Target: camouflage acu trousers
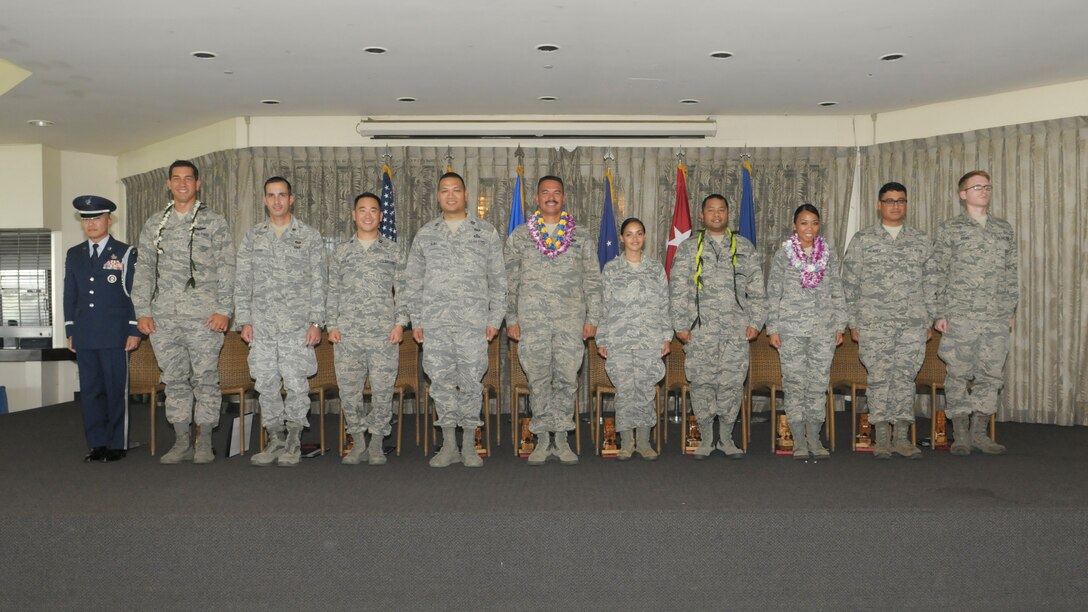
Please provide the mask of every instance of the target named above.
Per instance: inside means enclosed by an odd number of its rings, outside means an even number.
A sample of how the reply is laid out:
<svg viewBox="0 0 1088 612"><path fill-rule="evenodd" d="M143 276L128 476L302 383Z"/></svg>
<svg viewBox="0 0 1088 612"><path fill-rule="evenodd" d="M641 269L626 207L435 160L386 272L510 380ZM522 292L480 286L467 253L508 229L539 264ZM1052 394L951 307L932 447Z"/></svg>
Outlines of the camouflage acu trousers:
<svg viewBox="0 0 1088 612"><path fill-rule="evenodd" d="M391 428L393 387L397 376L399 357L399 346L389 344L386 336L361 337L344 334L340 343L335 346L335 368L341 404L345 416L347 432L357 437L366 432L383 437L389 435ZM364 390L368 375L371 389L371 407L368 413L364 408Z"/></svg>
<svg viewBox="0 0 1088 612"><path fill-rule="evenodd" d="M186 424L194 422L202 427L214 427L219 421L222 398L220 391L218 369L219 355L224 339L224 334L210 331L203 325L203 319L179 320L172 318L159 317L155 319L156 331L150 337L156 358L162 371L162 381L165 385L166 400L165 411L168 421L172 424Z"/></svg>
<svg viewBox="0 0 1088 612"><path fill-rule="evenodd" d="M267 427L287 423L302 425L306 423L310 406L308 377L316 374L317 366L314 348L305 344L306 328L277 337L270 337L255 331L248 358L248 362L259 397L263 426ZM281 386L286 392L286 399L281 394Z"/></svg>
<svg viewBox="0 0 1088 612"><path fill-rule="evenodd" d="M915 379L925 357L926 329L924 325L892 325L862 326L859 330L859 356L868 373L866 394L871 423L891 423L914 420Z"/></svg>
<svg viewBox="0 0 1088 612"><path fill-rule="evenodd" d="M834 332L825 332L816 337L780 333L782 347L779 350L783 380L784 410L789 421L824 422L826 415L826 405L831 363L835 351Z"/></svg>
<svg viewBox="0 0 1088 612"><path fill-rule="evenodd" d="M616 430L621 432L637 428L652 427L657 423L655 392L656 385L664 375L665 367L660 354L661 348L633 348L613 347L609 351L605 366L606 371L616 390L615 398Z"/></svg>
<svg viewBox="0 0 1088 612"><path fill-rule="evenodd" d="M438 417L436 424L440 428L461 427L465 429L473 429L483 424L480 418L483 390L482 379L487 369L487 345L485 329L470 327L442 327L426 327L423 346L423 367L430 380L430 395L434 400Z"/></svg>
<svg viewBox="0 0 1088 612"><path fill-rule="evenodd" d="M748 323L743 323L724 329L716 327L698 327L692 330L690 341L684 346L685 358L685 374L689 381L692 409L697 419L702 422L717 416L725 423L734 423L739 411L743 394L743 387L749 364L749 342L743 337Z"/></svg>
<svg viewBox="0 0 1088 612"><path fill-rule="evenodd" d="M565 432L575 429L574 416L575 396L578 387L577 374L583 360L585 348L581 335L581 325L575 330L563 330L543 328L535 329L522 328L521 340L518 347L518 355L530 386L530 405L533 412L529 430L535 434L550 432Z"/></svg>
<svg viewBox="0 0 1088 612"><path fill-rule="evenodd" d="M942 337L939 349L939 357L948 365L945 384L946 400L946 415L951 418L977 413L988 416L997 412L1000 392L1003 386L1003 370L1008 352L1010 330L1007 321L979 321L957 318L947 320L947 331ZM971 393L967 389L967 383L973 379Z"/></svg>

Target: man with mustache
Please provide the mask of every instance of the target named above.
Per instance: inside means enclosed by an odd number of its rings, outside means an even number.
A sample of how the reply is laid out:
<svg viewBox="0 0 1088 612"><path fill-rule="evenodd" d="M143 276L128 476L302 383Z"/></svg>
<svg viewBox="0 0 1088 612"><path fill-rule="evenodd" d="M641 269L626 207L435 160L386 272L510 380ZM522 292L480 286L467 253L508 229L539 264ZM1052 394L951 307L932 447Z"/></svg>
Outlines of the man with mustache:
<svg viewBox="0 0 1088 612"><path fill-rule="evenodd" d="M574 428L574 401L577 390L577 373L583 361L584 341L594 335L602 313L601 280L595 240L586 233L577 233L573 218L565 209L564 185L561 178L549 175L539 179L536 200L539 209L509 235L505 251L507 282L510 292L506 317L508 338L520 342L518 354L530 386L530 401L533 417L529 428L538 440L528 459L529 465L541 465L551 456L556 456L562 464L577 464L578 457L568 444L568 432ZM553 450L551 435L555 433Z"/></svg>
<svg viewBox="0 0 1088 612"><path fill-rule="evenodd" d="M843 262L842 279L852 335L859 344L860 359L868 371L867 394L871 421L876 427L876 445L872 452L876 459L890 459L893 453L909 458L921 458L921 452L910 440L909 431L914 422L915 378L923 363L930 318L928 310L932 306L924 282L924 268L933 248L927 234L905 222L908 206L907 188L900 183L890 181L879 189L877 207L881 222L855 233Z"/></svg>

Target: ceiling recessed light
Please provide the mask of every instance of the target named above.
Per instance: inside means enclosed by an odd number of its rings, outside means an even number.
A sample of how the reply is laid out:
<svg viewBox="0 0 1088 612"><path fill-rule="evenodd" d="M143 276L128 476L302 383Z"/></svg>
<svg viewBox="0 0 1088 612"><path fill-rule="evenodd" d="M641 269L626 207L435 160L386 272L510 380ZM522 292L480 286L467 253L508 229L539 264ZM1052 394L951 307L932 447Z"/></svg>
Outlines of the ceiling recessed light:
<svg viewBox="0 0 1088 612"><path fill-rule="evenodd" d="M887 53L889 54L881 55L879 59L886 62L891 62L899 60L905 57L905 53Z"/></svg>
<svg viewBox="0 0 1088 612"><path fill-rule="evenodd" d="M836 101L824 101L819 103L819 106L824 107L829 107L837 105L839 103Z"/></svg>
<svg viewBox="0 0 1088 612"><path fill-rule="evenodd" d="M222 74L229 75L233 75L235 71L231 70L226 70L222 72L224 73Z"/></svg>
<svg viewBox="0 0 1088 612"><path fill-rule="evenodd" d="M538 51L550 53L559 50L560 46L553 44L541 44L536 46L536 48Z"/></svg>
<svg viewBox="0 0 1088 612"><path fill-rule="evenodd" d="M682 104L688 104L688 105L701 103L700 102L700 101L696 99L692 99L688 98L689 99L681 99L679 102Z"/></svg>
<svg viewBox="0 0 1088 612"><path fill-rule="evenodd" d="M558 97L545 95L546 96L542 96L538 97L539 102L540 101L556 101Z"/></svg>
<svg viewBox="0 0 1088 612"><path fill-rule="evenodd" d="M546 65L544 65L543 68L548 70L553 69L554 66L550 64Z"/></svg>
<svg viewBox="0 0 1088 612"><path fill-rule="evenodd" d="M405 96L406 97L401 97L397 98L398 103L399 102L406 103L410 103L418 101L417 100L417 99L413 97Z"/></svg>
<svg viewBox="0 0 1088 612"><path fill-rule="evenodd" d="M28 125L36 127L50 127L54 125L54 121L39 119L35 119L27 121Z"/></svg>
<svg viewBox="0 0 1088 612"><path fill-rule="evenodd" d="M209 59L216 58L217 56L216 52L204 51L195 51L190 54L194 57L200 59Z"/></svg>
<svg viewBox="0 0 1088 612"><path fill-rule="evenodd" d="M281 103L280 100L272 99L264 99L260 101L261 104L270 105L277 105Z"/></svg>
<svg viewBox="0 0 1088 612"><path fill-rule="evenodd" d="M730 58L734 55L732 52L724 51L718 51L710 53L710 58L725 59Z"/></svg>
<svg viewBox="0 0 1088 612"><path fill-rule="evenodd" d="M364 48L363 47L363 51L367 53L374 54L378 55L383 54L388 52L388 49L383 47L377 46L369 46Z"/></svg>

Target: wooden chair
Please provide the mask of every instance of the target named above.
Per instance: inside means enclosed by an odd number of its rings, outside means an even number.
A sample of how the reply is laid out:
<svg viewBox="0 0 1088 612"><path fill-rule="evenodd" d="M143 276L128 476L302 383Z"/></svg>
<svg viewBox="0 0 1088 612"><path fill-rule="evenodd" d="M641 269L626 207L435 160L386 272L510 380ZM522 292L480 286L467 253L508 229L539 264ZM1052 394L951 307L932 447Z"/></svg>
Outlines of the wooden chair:
<svg viewBox="0 0 1088 612"><path fill-rule="evenodd" d="M603 421L603 401L605 395L615 396L616 389L606 371L605 364L605 359L598 354L598 349L595 338L590 338L587 343L588 377L589 394L593 399L590 417L590 427L591 439L594 444L595 455L600 453L601 437L601 429Z"/></svg>
<svg viewBox="0 0 1088 612"><path fill-rule="evenodd" d="M496 446L501 446L501 428L499 424L501 413L501 395L502 385L500 351L500 343L501 337L497 336L488 344L488 368L482 381L483 387L483 410L486 417L486 431L490 432L491 428L490 423L490 400L494 396L495 404L495 425L494 429ZM489 457L491 453L490 435L488 435L485 442Z"/></svg>
<svg viewBox="0 0 1088 612"><path fill-rule="evenodd" d="M149 449L152 456L156 454L156 419L158 395L163 392L165 385L161 383L161 373L150 340L144 337L140 342L136 350L129 355L129 372L128 395L140 395L147 394L150 398L150 420Z"/></svg>
<svg viewBox="0 0 1088 612"><path fill-rule="evenodd" d="M528 381L517 355L518 341L510 341L509 346L511 377L511 403L512 437L514 449L514 455L518 456L521 432L520 427L520 412L519 399L523 395L529 398L530 394ZM581 454L580 421L580 394L576 391L575 396L574 416L575 430L576 453Z"/></svg>
<svg viewBox="0 0 1088 612"><path fill-rule="evenodd" d="M750 433L750 417L753 393L758 390L765 390L769 393L771 406L770 424L771 434L771 452L775 453L775 447L777 428L777 393L782 390L782 379L780 358L777 350L770 346L769 338L764 328L755 339L749 343L750 353L750 362L745 391L744 405L742 409L742 446L746 452Z"/></svg>
<svg viewBox="0 0 1088 612"><path fill-rule="evenodd" d="M420 347L412 335L410 329L406 329L400 347L398 373L394 386L394 395L398 398L397 417L397 430L396 453L398 457L401 452L404 415L403 409L405 396L410 395L415 399L415 433L416 445L420 443L421 412L430 403L426 394L421 398L422 380L420 364L421 354Z"/></svg>
<svg viewBox="0 0 1088 612"><path fill-rule="evenodd" d="M930 393L930 414L931 418L930 439L931 448L936 448L938 413L943 413L943 410L938 410L937 397L939 391L944 391L946 375L946 364L938 357L939 347L942 336L940 332L934 329L931 338L927 341L925 355L922 366L915 379L916 386L924 388ZM996 415L991 415L989 428L991 439L996 440Z"/></svg>
<svg viewBox="0 0 1088 612"><path fill-rule="evenodd" d="M319 431L320 451L323 456L326 451L326 427L325 423L326 409L326 399L331 396L335 396L338 392L338 388L334 364L334 349L328 338L327 333L323 332L320 343L314 348L318 366L317 373L309 379L309 391L311 395L317 395L319 404Z"/></svg>
<svg viewBox="0 0 1088 612"><path fill-rule="evenodd" d="M849 332L844 333L843 343L835 349L830 372L827 402L827 418L829 443L831 450L835 450L834 419L834 395L837 390L848 390L851 397L851 450L857 451L858 403L858 392L867 389L867 371L860 360L858 343L853 340L852 336Z"/></svg>
<svg viewBox="0 0 1088 612"><path fill-rule="evenodd" d="M521 366L517 351L519 342L508 339L508 350L510 374L510 388L511 400L510 404L511 418L511 437L515 458L519 455L520 436L519 435L520 425L519 421L521 412L520 403L521 396L528 399L530 393L527 378Z"/></svg>
<svg viewBox="0 0 1088 612"><path fill-rule="evenodd" d="M222 395L239 395L239 427L238 432L240 453L244 455L246 451L245 424L246 404L246 395L254 390L254 382L250 374L248 363L249 346L241 339L239 331L229 331L225 335L218 366L220 387ZM263 437L258 434L259 445L263 450Z"/></svg>
<svg viewBox="0 0 1088 612"><path fill-rule="evenodd" d="M690 389L690 384L686 377L684 344L674 337L671 342L671 353L665 358L666 372L661 388L662 407L661 412L662 416L661 423L663 431L664 441L668 442L668 429L667 425L669 396L675 394L677 401L676 413L683 419L687 412L687 399Z"/></svg>

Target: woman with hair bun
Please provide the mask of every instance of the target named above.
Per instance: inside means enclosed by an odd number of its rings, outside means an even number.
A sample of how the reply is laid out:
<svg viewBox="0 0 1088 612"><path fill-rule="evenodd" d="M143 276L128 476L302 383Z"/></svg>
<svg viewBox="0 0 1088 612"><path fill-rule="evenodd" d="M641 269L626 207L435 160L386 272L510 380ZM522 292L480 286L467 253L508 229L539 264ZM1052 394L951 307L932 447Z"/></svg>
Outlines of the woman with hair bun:
<svg viewBox="0 0 1088 612"><path fill-rule="evenodd" d="M784 408L794 441L793 457L797 459L828 458L831 453L820 442L820 431L826 416L826 395L835 347L842 343L847 319L844 295L839 272L839 258L820 234L820 212L810 204L802 204L794 213L793 232L775 254L768 280L768 311L767 330L770 344L779 350L783 380Z"/></svg>
<svg viewBox="0 0 1088 612"><path fill-rule="evenodd" d="M650 445L650 431L657 421L655 398L655 386L665 374L665 367L662 358L669 353L673 333L668 314L668 286L663 266L655 259L643 258L642 253L645 243L645 227L638 218L628 218L621 224L620 239L623 249L620 255L607 263L602 271L604 315L596 333L598 353L606 359L605 369L616 389L615 403L616 429L620 434L621 446L616 458L628 461L636 451L646 460L655 460L659 454Z"/></svg>

